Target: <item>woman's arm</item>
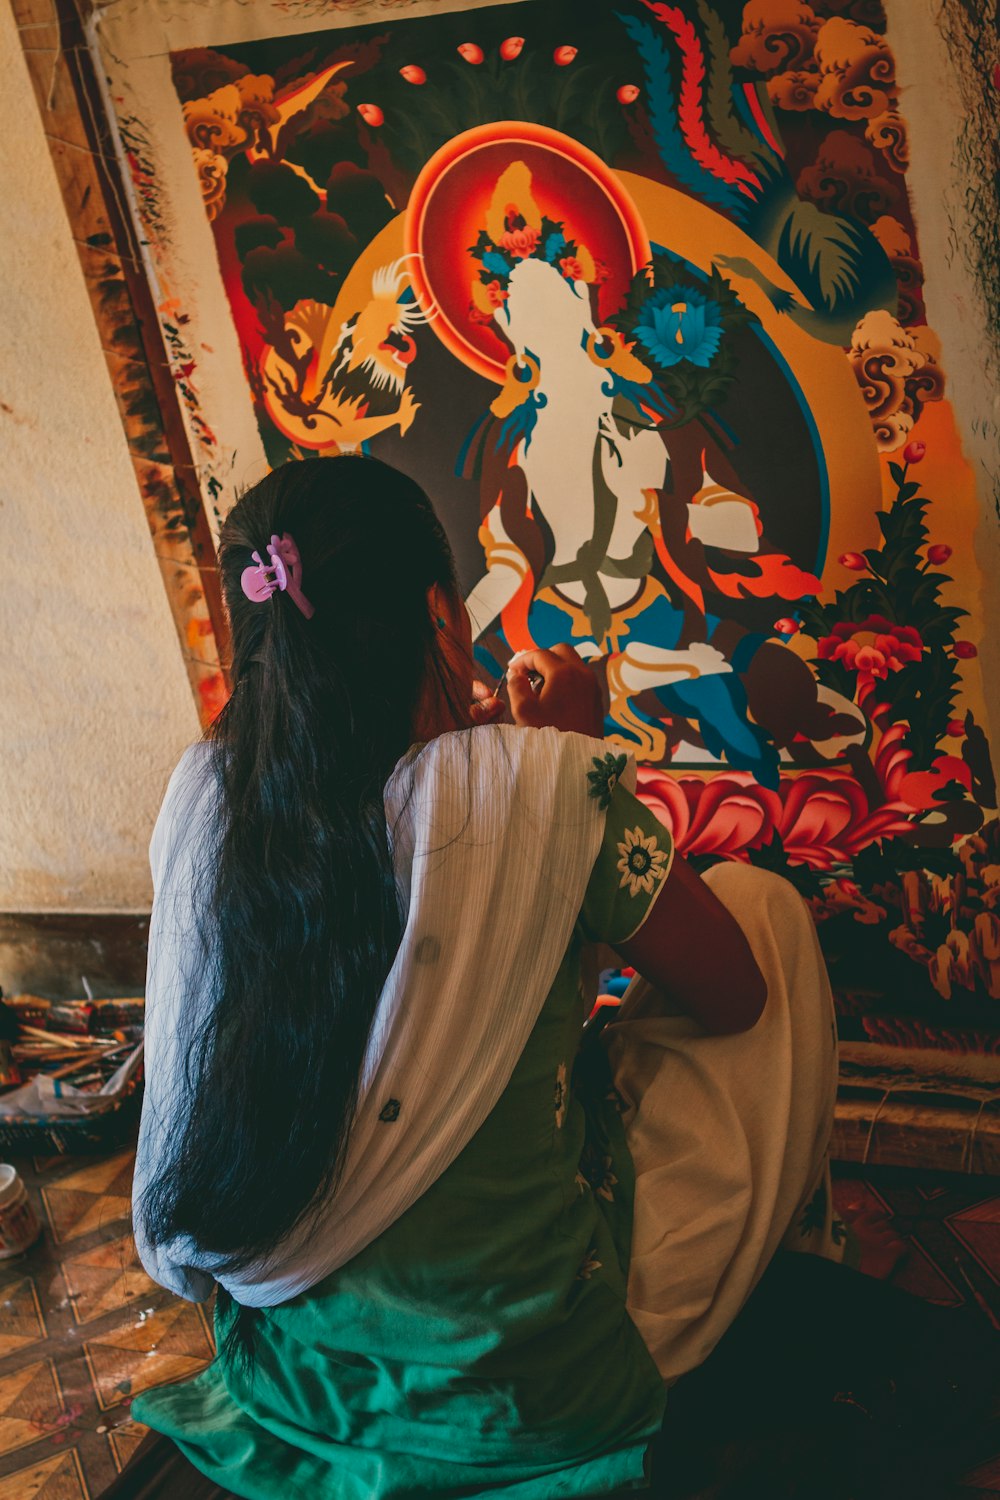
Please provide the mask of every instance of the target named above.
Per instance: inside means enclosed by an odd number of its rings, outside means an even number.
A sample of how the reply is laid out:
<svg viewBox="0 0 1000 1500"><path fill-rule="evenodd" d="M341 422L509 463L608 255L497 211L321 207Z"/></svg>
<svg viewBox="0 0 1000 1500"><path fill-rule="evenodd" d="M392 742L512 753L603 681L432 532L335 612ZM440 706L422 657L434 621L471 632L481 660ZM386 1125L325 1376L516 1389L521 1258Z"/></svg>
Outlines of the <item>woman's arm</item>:
<svg viewBox="0 0 1000 1500"><path fill-rule="evenodd" d="M670 870L640 930L617 950L641 976L711 1033L720 1035L747 1030L759 1019L767 998L766 984L740 925L685 860L676 853Z"/></svg>
<svg viewBox="0 0 1000 1500"><path fill-rule="evenodd" d="M655 988L712 1034L725 1034L750 1029L760 1017L766 1001L766 984L740 925L681 856L677 855L640 929L617 949L631 966ZM522 726L549 727L603 737L603 713L595 675L567 643L550 650L523 652L512 663L508 673L510 703L514 722Z"/></svg>

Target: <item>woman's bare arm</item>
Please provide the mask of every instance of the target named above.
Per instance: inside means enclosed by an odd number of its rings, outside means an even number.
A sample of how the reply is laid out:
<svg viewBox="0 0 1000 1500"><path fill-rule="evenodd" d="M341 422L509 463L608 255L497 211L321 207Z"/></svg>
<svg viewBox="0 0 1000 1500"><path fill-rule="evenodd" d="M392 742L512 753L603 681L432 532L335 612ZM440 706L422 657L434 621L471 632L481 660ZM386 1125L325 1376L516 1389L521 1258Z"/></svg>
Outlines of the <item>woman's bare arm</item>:
<svg viewBox="0 0 1000 1500"><path fill-rule="evenodd" d="M669 873L640 930L618 949L629 965L680 1009L698 1021L707 1031L718 1035L748 1030L759 1019L766 1001L766 984L744 934L737 921L689 865L676 855Z"/></svg>
<svg viewBox="0 0 1000 1500"><path fill-rule="evenodd" d="M641 929L618 950L642 977L711 1033L724 1034L750 1029L760 1017L766 1000L766 985L748 943L736 919L681 857L677 857ZM595 677L569 644L559 644L552 649L521 652L507 673L511 708L515 723L527 726L550 726L600 737L603 732L603 713Z"/></svg>

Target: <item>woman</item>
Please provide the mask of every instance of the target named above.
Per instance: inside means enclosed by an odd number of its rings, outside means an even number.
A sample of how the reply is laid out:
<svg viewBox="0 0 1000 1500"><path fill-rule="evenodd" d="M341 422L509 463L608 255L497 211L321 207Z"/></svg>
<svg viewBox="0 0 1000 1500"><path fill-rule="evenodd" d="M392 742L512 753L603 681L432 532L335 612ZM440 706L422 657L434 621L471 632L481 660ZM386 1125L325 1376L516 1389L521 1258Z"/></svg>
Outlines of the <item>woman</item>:
<svg viewBox="0 0 1000 1500"><path fill-rule="evenodd" d="M831 997L807 912L790 887L763 873L726 865L703 881L672 851L668 833L626 787L635 772L598 742L603 714L596 679L568 646L520 655L507 672L512 726L492 722L504 706L475 681L469 626L444 534L418 486L376 460L349 457L285 465L241 498L222 529L220 563L233 640L233 695L203 743L186 752L169 785L150 849L155 887L147 997L147 1084L134 1187L137 1242L148 1272L180 1295L201 1300L217 1285L218 1359L197 1378L137 1398L133 1414L177 1446L153 1441L112 1494L371 1497L501 1495L533 1500L645 1487L670 1381L701 1363L732 1321L783 1238L837 1258L824 1176L836 1072ZM613 1024L583 1044L585 944L609 944L642 976Z"/></svg>

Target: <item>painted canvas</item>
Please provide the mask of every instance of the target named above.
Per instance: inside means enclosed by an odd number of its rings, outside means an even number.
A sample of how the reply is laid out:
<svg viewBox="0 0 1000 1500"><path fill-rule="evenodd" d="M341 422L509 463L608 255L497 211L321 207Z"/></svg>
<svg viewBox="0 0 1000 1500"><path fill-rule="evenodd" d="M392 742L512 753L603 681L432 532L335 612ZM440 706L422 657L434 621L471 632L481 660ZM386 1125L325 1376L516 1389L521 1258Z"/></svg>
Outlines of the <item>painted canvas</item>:
<svg viewBox="0 0 1000 1500"><path fill-rule="evenodd" d="M693 860L744 859L782 872L810 898L835 978L845 1036L921 1045L1000 1050L1000 840L979 673L974 481L959 446L938 339L925 318L919 240L907 193L907 134L886 18L877 0L623 0L613 8L550 0L481 5L285 3L136 6L112 0L92 33L104 63L173 368L210 511L221 516L238 485L291 458L363 451L410 472L432 495L454 547L484 679L497 679L514 650L569 640L602 683L608 740L639 758L642 792Z"/></svg>

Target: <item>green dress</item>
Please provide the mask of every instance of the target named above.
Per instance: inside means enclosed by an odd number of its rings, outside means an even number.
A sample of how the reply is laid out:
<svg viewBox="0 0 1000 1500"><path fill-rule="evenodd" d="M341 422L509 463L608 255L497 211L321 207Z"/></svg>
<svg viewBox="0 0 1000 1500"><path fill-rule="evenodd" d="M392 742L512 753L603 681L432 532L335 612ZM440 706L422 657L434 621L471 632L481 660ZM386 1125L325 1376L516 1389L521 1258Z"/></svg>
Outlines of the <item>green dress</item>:
<svg viewBox="0 0 1000 1500"><path fill-rule="evenodd" d="M195 1466L219 1484L250 1500L409 1500L413 1497L502 1496L525 1500L606 1494L618 1488L646 1489L646 1452L665 1411L665 1387L625 1307L634 1178L611 1080L600 1044L580 1044L586 1004L580 982L581 950L587 940L622 942L640 926L669 867L669 834L613 777L597 789L609 800L605 833L575 932L535 1027L501 1098L477 1133L432 1187L363 1252L305 1293L261 1314L257 1357L250 1377L219 1360L189 1381L145 1393L132 1404L135 1418L173 1439Z"/></svg>

